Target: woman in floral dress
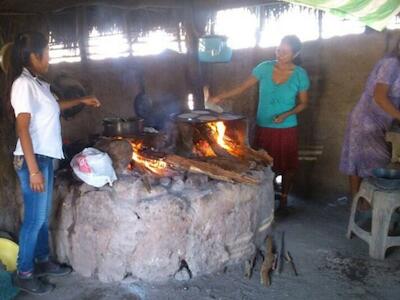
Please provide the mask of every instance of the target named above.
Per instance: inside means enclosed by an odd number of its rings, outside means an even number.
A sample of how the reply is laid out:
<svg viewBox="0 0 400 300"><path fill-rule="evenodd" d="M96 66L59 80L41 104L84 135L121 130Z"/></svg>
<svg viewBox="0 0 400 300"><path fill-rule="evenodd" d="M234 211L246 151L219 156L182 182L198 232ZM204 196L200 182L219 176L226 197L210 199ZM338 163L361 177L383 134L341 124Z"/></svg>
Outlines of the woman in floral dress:
<svg viewBox="0 0 400 300"><path fill-rule="evenodd" d="M377 63L368 78L365 89L359 101L350 114L341 155L340 170L349 176L350 189L353 197L358 192L362 179L371 176L373 168L384 167L390 163L391 154L389 146L385 140L385 135L395 121L400 121L400 39L395 49L392 54L385 57Z"/></svg>

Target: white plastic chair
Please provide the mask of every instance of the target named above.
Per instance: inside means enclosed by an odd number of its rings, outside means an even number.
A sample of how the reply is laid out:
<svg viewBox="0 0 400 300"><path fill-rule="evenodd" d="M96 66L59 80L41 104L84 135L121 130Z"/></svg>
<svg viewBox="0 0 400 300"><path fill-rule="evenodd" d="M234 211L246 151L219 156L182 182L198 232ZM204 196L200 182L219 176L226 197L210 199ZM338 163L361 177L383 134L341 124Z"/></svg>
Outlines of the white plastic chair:
<svg viewBox="0 0 400 300"><path fill-rule="evenodd" d="M369 253L370 257L383 260L387 249L394 246L400 246L400 237L392 236L388 236L389 227L392 215L395 210L400 207L400 190L385 190L379 189L366 179L362 183L359 191L353 199L349 223L347 233L347 238L351 238L353 233L369 244ZM371 232L366 231L360 227L355 222L355 218L358 201L362 198L369 202L372 208L372 221Z"/></svg>

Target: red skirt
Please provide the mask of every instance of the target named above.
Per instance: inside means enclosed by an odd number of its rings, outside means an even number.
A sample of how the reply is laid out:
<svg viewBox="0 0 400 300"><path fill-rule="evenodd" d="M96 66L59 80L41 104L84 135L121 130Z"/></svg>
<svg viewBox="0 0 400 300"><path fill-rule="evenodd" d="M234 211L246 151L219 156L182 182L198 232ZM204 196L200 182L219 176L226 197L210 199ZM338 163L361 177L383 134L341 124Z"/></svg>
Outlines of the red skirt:
<svg viewBox="0 0 400 300"><path fill-rule="evenodd" d="M298 153L298 138L297 127L285 128L269 128L257 127L256 132L255 143L256 147L264 149L272 156L274 160L272 169L276 173L282 173L286 171L296 170L299 166Z"/></svg>

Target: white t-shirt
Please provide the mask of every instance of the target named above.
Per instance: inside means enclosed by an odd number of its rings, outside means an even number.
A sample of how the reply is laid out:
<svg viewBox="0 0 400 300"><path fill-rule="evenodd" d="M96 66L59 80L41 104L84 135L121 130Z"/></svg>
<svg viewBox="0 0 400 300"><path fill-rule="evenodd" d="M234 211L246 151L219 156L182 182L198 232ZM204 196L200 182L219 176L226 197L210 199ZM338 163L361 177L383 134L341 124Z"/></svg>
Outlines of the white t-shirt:
<svg viewBox="0 0 400 300"><path fill-rule="evenodd" d="M60 107L50 90L50 85L34 76L24 67L22 74L13 83L11 91L11 101L16 117L21 113L29 113L31 116L29 131L33 146L34 153L43 155L54 158L60 159L64 158L62 148L62 143L60 117ZM23 155L21 144L19 138L13 155Z"/></svg>

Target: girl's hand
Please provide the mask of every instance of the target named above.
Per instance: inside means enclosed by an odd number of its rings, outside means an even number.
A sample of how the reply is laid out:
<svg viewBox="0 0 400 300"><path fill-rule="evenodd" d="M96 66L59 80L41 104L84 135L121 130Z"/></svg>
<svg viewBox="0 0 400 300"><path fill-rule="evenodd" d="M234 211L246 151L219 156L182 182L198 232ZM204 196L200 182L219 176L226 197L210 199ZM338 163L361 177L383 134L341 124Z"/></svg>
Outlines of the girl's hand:
<svg viewBox="0 0 400 300"><path fill-rule="evenodd" d="M100 107L101 104L99 100L94 96L89 96L81 99L81 103L82 103L88 106L96 107Z"/></svg>
<svg viewBox="0 0 400 300"><path fill-rule="evenodd" d="M273 123L282 123L286 118L287 117L283 114L281 115L279 115L275 116L273 121L275 122Z"/></svg>
<svg viewBox="0 0 400 300"><path fill-rule="evenodd" d="M44 184L44 179L42 174L39 170L39 172L31 174L30 175L30 186L32 190L32 191L41 193L45 191Z"/></svg>

